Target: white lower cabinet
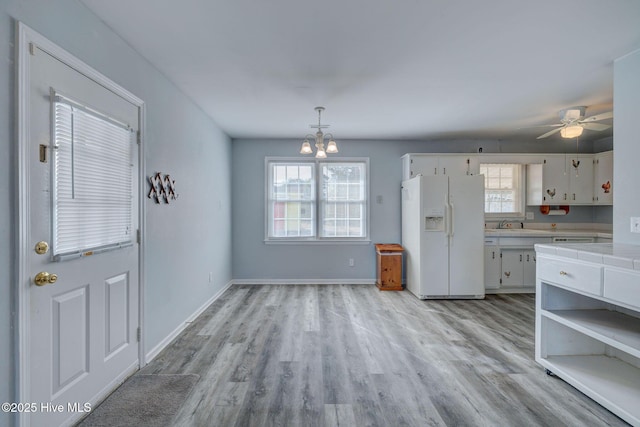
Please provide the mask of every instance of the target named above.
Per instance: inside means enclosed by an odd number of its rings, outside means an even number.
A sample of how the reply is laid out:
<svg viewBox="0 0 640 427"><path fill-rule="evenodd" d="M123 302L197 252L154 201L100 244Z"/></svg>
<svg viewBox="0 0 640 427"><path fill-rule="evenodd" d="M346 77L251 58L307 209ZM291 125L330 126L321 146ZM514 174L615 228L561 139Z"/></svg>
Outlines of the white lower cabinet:
<svg viewBox="0 0 640 427"><path fill-rule="evenodd" d="M492 293L513 293L534 292L536 281L536 255L533 244L551 242L551 238L515 237L486 237L485 242L485 291Z"/></svg>
<svg viewBox="0 0 640 427"><path fill-rule="evenodd" d="M601 246L592 252L585 249L577 253L575 249L540 245L536 245L538 251L535 354L536 361L546 368L548 374L556 375L631 424L640 426L640 271L609 266L599 262L589 262L584 260L603 259Z"/></svg>
<svg viewBox="0 0 640 427"><path fill-rule="evenodd" d="M501 251L501 261L502 265L501 286L507 288L531 287L535 285L536 269L535 262L536 260L535 251L530 249L517 249L503 248Z"/></svg>
<svg viewBox="0 0 640 427"><path fill-rule="evenodd" d="M485 267L484 271L485 277L485 290L494 290L500 288L501 264L499 247L495 245L485 245L484 251L485 255Z"/></svg>

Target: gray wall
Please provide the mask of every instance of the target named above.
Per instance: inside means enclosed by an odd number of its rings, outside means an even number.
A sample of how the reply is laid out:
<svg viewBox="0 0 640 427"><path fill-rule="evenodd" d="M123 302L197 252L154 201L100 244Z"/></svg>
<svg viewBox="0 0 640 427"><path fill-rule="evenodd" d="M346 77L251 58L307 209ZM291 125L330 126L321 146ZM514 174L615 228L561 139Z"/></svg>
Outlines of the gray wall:
<svg viewBox="0 0 640 427"><path fill-rule="evenodd" d="M640 146L637 127L638 103L640 96L640 50L631 54L617 60L614 64L614 109L615 113L614 128L615 147L614 154L614 182L616 187L614 193L614 212L613 216L614 238L615 243L640 243L640 234L630 233L630 217L640 217L640 168L637 163L640 158Z"/></svg>
<svg viewBox="0 0 640 427"><path fill-rule="evenodd" d="M371 245L347 244L265 244L265 181L264 158L270 156L297 157L301 140L233 139L233 170L232 174L233 214L237 220L233 222L233 280L257 281L261 280L286 281L294 280L310 282L324 280L354 282L373 281L375 277L375 253L373 243L401 242L401 211L400 188L402 176L401 156L409 152L452 153L461 152L476 153L481 146L484 153L538 153L564 152L566 145L560 145L555 141L514 142L477 140L463 141L369 141L357 140L339 141L340 157L370 157L370 197ZM534 211L534 222L570 222L587 223L594 222L611 223L611 207L572 207L570 214L564 217L550 217L542 215L533 207L527 210ZM592 152L595 144L586 143L581 146L582 152ZM348 260L354 258L355 266L349 267ZM382 196L382 204L376 203L377 196ZM606 140L602 145L605 152L607 144Z"/></svg>
<svg viewBox="0 0 640 427"><path fill-rule="evenodd" d="M76 0L0 0L0 153L0 259L0 337L0 402L14 401L13 334L12 300L16 291L15 222L12 217L16 204L16 138L14 127L16 98L14 94L15 72L14 68L15 20L20 20L101 72L145 101L147 110L147 135L145 151L147 175L157 171L171 174L176 181L179 199L170 205L157 205L145 198L147 216L145 309L146 313L146 351L154 347L206 301L231 280L231 141L209 118L160 73ZM9 416L0 412L0 425L10 425ZM209 271L213 273L213 284L208 281Z"/></svg>

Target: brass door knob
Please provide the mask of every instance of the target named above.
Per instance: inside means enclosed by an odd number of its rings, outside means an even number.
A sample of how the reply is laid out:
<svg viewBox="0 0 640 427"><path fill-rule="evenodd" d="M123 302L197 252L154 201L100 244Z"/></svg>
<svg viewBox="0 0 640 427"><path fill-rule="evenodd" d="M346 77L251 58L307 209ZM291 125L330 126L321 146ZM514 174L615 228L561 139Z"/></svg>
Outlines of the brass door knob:
<svg viewBox="0 0 640 427"><path fill-rule="evenodd" d="M34 279L34 283L38 286L43 286L47 284L52 284L56 282L58 277L56 274L51 274L47 272L41 272L36 275Z"/></svg>
<svg viewBox="0 0 640 427"><path fill-rule="evenodd" d="M48 243L44 241L39 241L35 246L35 252L40 255L45 254L48 252L49 247Z"/></svg>

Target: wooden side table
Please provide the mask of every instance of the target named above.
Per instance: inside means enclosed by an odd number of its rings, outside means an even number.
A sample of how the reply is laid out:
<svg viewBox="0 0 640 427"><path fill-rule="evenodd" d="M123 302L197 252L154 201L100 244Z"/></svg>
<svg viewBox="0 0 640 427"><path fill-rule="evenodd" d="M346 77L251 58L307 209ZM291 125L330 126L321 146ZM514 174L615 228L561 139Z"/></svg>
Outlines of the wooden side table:
<svg viewBox="0 0 640 427"><path fill-rule="evenodd" d="M375 244L377 256L377 287L381 290L388 290L399 291L403 290L402 283L402 254L404 250L402 246L398 244Z"/></svg>

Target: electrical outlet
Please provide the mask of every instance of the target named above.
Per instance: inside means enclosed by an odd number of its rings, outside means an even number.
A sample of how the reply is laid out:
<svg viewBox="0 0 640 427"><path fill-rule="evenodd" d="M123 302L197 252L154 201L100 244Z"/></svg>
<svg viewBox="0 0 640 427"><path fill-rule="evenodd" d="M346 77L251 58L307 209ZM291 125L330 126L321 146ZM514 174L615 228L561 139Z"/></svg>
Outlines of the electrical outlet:
<svg viewBox="0 0 640 427"><path fill-rule="evenodd" d="M530 212L526 212L526 219L529 220L533 220L534 218L534 213L529 211Z"/></svg>
<svg viewBox="0 0 640 427"><path fill-rule="evenodd" d="M630 222L630 231L633 233L640 233L640 217L631 217Z"/></svg>
<svg viewBox="0 0 640 427"><path fill-rule="evenodd" d="M354 267L355 263L353 258L349 258L349 265L350 267Z"/></svg>

